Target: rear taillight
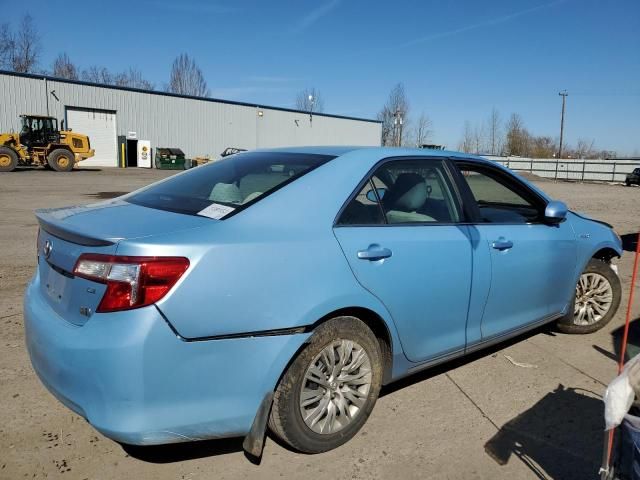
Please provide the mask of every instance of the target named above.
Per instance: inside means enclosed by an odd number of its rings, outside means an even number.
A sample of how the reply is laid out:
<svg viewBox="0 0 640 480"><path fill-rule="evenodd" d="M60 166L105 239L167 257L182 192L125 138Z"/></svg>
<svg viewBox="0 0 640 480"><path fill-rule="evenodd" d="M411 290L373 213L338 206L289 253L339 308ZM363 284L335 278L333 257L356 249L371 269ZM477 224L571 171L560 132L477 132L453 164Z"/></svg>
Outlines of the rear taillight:
<svg viewBox="0 0 640 480"><path fill-rule="evenodd" d="M97 254L82 254L74 266L74 275L100 283L106 284L107 288L96 312L106 312L131 309L145 306L155 303L165 296L189 267L189 259L181 257L150 257L116 256Z"/></svg>

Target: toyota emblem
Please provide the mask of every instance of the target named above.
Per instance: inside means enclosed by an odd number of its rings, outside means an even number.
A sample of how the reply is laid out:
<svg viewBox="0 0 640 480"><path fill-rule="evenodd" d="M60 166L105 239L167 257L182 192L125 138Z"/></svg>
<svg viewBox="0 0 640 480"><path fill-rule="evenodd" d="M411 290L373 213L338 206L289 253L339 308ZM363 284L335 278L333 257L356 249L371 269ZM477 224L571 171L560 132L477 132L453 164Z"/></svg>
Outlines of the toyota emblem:
<svg viewBox="0 0 640 480"><path fill-rule="evenodd" d="M43 253L45 258L47 259L49 258L53 247L52 242L51 242L48 240L44 242L43 249Z"/></svg>

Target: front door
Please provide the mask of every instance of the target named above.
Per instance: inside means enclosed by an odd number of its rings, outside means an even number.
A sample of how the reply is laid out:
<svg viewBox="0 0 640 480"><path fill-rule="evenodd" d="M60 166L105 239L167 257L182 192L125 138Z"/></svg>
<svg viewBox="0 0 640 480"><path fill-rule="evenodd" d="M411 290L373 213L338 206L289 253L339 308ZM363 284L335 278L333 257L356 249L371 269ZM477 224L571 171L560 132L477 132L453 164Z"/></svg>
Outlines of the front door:
<svg viewBox="0 0 640 480"><path fill-rule="evenodd" d="M445 162L440 159L423 158L416 160L391 160L381 166L342 211L334 231L353 272L360 284L383 302L395 322L404 351L409 360L418 362L465 349L465 329L471 284L472 253L467 227L459 225L460 211Z"/></svg>
<svg viewBox="0 0 640 480"><path fill-rule="evenodd" d="M469 200L474 201L479 220L469 226L471 235L479 240L479 247L488 249L491 260L490 288L481 323L481 336L483 340L556 316L567 306L573 291L576 260L576 242L571 226L565 222L555 225L546 224L543 220L546 202L526 186L507 173L495 168L471 163L460 165L464 181L469 189Z"/></svg>

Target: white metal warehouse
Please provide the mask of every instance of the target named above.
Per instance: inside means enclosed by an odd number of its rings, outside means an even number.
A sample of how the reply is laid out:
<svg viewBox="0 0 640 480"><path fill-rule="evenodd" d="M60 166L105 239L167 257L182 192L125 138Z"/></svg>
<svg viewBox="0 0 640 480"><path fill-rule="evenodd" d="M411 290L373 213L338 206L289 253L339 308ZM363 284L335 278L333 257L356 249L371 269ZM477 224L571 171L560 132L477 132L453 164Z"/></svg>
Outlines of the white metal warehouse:
<svg viewBox="0 0 640 480"><path fill-rule="evenodd" d="M182 148L188 158L208 156L214 160L227 147L248 149L287 146L312 145L381 145L381 124L375 120L305 112L296 110L224 100L183 96L157 91L151 91L66 80L45 76L0 71L0 132L20 131L20 114L50 115L65 121L65 126L90 137L91 146L96 152L94 157L82 162L82 166L132 166L136 164L135 156L125 152L136 152L138 141L150 141L152 149L158 147Z"/></svg>

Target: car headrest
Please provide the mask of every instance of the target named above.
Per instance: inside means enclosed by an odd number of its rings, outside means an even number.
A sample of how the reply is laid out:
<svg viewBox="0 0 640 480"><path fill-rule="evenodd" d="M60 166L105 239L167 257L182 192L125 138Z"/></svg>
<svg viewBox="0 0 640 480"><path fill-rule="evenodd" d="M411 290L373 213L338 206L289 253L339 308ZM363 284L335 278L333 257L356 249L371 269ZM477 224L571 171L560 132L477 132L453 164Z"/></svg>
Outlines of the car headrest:
<svg viewBox="0 0 640 480"><path fill-rule="evenodd" d="M390 208L408 211L416 211L424 205L428 197L427 187L423 177L416 173L401 173L390 190L391 195L390 202L385 202Z"/></svg>

